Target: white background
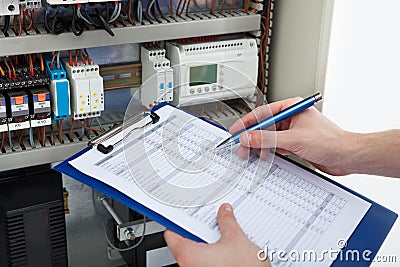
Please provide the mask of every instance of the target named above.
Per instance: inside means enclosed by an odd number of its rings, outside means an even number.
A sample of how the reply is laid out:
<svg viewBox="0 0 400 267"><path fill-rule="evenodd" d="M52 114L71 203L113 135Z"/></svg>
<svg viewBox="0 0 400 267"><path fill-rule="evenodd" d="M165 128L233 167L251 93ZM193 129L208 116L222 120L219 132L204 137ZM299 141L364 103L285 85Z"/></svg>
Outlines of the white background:
<svg viewBox="0 0 400 267"><path fill-rule="evenodd" d="M328 67L324 105L324 113L343 128L350 131L365 132L381 131L400 127L400 0L381 0L377 1L367 0L336 0L334 14ZM361 175L353 175L334 179L400 214L400 179ZM371 266L400 266L400 222L399 218L394 227L377 255L397 255L397 263L375 263ZM399 158L400 165L400 156L387 151L390 156Z"/></svg>

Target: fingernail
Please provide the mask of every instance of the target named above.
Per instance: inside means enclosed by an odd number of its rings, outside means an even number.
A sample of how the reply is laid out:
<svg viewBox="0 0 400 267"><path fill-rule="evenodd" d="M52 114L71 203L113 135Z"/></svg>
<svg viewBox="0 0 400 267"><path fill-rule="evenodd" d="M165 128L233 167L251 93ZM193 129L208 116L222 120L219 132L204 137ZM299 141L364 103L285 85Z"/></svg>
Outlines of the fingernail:
<svg viewBox="0 0 400 267"><path fill-rule="evenodd" d="M246 132L244 134L243 132L240 136L240 140L243 145L249 146L251 142L252 137L251 134L250 134Z"/></svg>
<svg viewBox="0 0 400 267"><path fill-rule="evenodd" d="M233 214L233 209L231 205L228 203L226 203L224 209L224 210L228 212L232 212Z"/></svg>

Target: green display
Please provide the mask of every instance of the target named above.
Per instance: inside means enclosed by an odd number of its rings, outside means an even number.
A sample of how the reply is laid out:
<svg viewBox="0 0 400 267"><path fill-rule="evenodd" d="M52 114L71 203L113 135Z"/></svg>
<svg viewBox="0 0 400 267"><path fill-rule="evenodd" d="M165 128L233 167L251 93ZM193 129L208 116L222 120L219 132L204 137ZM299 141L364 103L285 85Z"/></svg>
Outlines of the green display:
<svg viewBox="0 0 400 267"><path fill-rule="evenodd" d="M217 64L212 64L214 65L208 65L195 67L191 67L190 70L190 83L189 81L190 86L194 86L207 84L216 83L217 79Z"/></svg>

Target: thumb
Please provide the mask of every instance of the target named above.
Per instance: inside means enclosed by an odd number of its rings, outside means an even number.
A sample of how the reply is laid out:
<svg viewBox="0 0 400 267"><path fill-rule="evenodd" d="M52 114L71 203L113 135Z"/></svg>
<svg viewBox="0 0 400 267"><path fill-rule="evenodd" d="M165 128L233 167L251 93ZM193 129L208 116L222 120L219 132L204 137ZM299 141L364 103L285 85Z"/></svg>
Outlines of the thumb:
<svg viewBox="0 0 400 267"><path fill-rule="evenodd" d="M242 235L244 235L244 233L237 222L237 221L234 215L232 206L230 204L226 203L222 205L221 205L218 211L218 213L217 218L219 227L221 231L221 239L229 239Z"/></svg>
<svg viewBox="0 0 400 267"><path fill-rule="evenodd" d="M296 139L293 135L292 131L284 130L286 131L279 131L257 130L250 131L244 132L240 135L240 141L241 145L248 147L265 149L266 148L279 148L284 149L290 151L290 147L292 143Z"/></svg>
<svg viewBox="0 0 400 267"><path fill-rule="evenodd" d="M179 262L185 262L189 260L193 260L193 252L197 252L200 256L200 252L202 252L204 248L202 244L196 242L185 238L176 233L169 230L165 230L164 234L164 238L171 252L175 259Z"/></svg>

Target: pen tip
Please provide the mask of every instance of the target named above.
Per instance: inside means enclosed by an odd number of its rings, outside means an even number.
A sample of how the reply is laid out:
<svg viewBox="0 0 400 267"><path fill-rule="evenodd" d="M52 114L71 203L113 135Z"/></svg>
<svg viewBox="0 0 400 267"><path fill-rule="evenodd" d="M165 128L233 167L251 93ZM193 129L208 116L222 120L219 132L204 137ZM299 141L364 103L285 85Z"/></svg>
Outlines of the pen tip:
<svg viewBox="0 0 400 267"><path fill-rule="evenodd" d="M229 138L220 143L214 148L217 149L218 149L227 145L227 144L231 144L229 143L233 142L233 139L231 138Z"/></svg>

